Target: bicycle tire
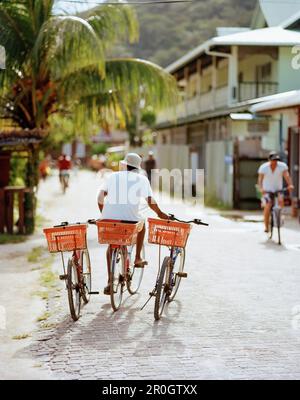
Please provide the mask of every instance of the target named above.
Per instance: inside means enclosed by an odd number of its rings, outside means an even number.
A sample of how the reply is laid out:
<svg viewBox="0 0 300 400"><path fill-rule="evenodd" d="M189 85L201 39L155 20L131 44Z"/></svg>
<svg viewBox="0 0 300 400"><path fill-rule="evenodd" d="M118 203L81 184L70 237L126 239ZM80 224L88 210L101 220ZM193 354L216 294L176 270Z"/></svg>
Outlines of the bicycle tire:
<svg viewBox="0 0 300 400"><path fill-rule="evenodd" d="M164 309L165 303L166 305L168 295L170 278L169 269L169 267L171 260L169 256L165 257L161 267L160 274L158 279L156 292L155 299L154 312L154 316L155 320L159 320L160 319Z"/></svg>
<svg viewBox="0 0 300 400"><path fill-rule="evenodd" d="M274 211L272 208L270 216L270 223L269 221L270 228L270 232L269 237L271 240L273 236L274 220Z"/></svg>
<svg viewBox="0 0 300 400"><path fill-rule="evenodd" d="M80 259L80 265L82 269L82 277L81 281L83 286L82 289L82 298L85 304L89 303L90 298L91 286L92 285L91 280L91 266L89 253L87 249L82 251L81 250Z"/></svg>
<svg viewBox="0 0 300 400"><path fill-rule="evenodd" d="M127 275L126 284L128 292L132 295L136 294L138 291L140 287L143 277L144 272L144 268L135 268L134 266L135 254L135 249L136 245L132 245L130 250L129 269L129 274L127 270ZM145 249L143 245L142 254L142 258L145 259Z"/></svg>
<svg viewBox="0 0 300 400"><path fill-rule="evenodd" d="M281 210L278 210L277 214L276 218L277 216L277 222L278 238L278 244L281 245Z"/></svg>
<svg viewBox="0 0 300 400"><path fill-rule="evenodd" d="M185 263L185 250L183 247L181 250L181 254L177 256L177 258L173 267L172 272L173 274L177 274L179 272L183 272ZM177 275L175 277L175 283L171 293L169 297L168 298L168 302L172 302L174 299L178 291L181 281L182 278ZM179 261L179 264L178 269L176 272L176 261Z"/></svg>
<svg viewBox="0 0 300 400"><path fill-rule="evenodd" d="M78 271L76 266L72 260L71 259L68 261L67 274L67 282L68 298L70 313L73 320L76 321L78 320L80 316L81 300L81 295L79 286L79 282Z"/></svg>
<svg viewBox="0 0 300 400"><path fill-rule="evenodd" d="M111 261L111 268L110 291L110 296L112 309L117 312L120 307L122 302L123 293L125 282L125 278L123 274L125 264L124 255L121 249L120 248L113 250Z"/></svg>

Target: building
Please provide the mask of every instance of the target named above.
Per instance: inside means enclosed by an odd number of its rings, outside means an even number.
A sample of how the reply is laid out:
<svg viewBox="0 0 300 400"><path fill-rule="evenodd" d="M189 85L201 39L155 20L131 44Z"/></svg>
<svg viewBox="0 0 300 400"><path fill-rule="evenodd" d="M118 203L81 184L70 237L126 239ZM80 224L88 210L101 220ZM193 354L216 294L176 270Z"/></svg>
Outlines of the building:
<svg viewBox="0 0 300 400"><path fill-rule="evenodd" d="M185 168L205 168L206 192L209 199L216 199L228 205L238 208L255 208L258 204L256 197L255 186L258 166L267 156L270 150L284 151L288 141L285 118L272 118L268 116L251 114L250 110L253 105L269 100L275 100L281 93L300 88L299 71L293 67L294 48L300 43L300 33L297 29L300 22L300 4L281 1L272 1L272 8L269 1L259 0L255 9L251 26L247 28L217 28L217 35L186 54L166 68L176 79L182 94L182 102L174 109L165 110L157 117L157 142L159 146L181 146L189 151L189 155Z"/></svg>
<svg viewBox="0 0 300 400"><path fill-rule="evenodd" d="M79 140L75 140L71 143L66 143L62 145L62 153L65 153L73 159L77 159L78 158L85 163L91 156L91 145L100 143L106 145L107 147L114 146L125 146L125 144L128 139L128 132L115 129L111 130L102 130L96 135L91 138L91 144L83 143L83 142Z"/></svg>

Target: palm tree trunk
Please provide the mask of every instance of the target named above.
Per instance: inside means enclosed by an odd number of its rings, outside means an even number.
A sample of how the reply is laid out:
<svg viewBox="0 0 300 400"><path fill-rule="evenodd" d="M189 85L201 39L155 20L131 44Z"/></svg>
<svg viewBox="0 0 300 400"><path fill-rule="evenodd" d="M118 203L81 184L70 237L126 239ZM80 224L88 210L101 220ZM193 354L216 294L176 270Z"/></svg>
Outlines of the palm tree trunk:
<svg viewBox="0 0 300 400"><path fill-rule="evenodd" d="M24 206L25 214L25 228L26 234L32 234L35 228L36 206L37 201L36 198L36 190L38 183L38 161L39 163L38 156L38 148L31 144L27 166L26 177L26 185L28 190L25 194Z"/></svg>

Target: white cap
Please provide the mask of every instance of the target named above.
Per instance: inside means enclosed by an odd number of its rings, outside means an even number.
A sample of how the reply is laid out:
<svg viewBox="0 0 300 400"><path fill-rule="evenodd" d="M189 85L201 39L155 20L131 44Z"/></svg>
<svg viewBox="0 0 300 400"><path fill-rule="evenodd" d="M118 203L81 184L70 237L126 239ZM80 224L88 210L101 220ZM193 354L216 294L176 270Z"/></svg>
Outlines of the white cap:
<svg viewBox="0 0 300 400"><path fill-rule="evenodd" d="M121 161L121 163L126 165L129 166L139 169L141 168L141 164L142 160L140 156L138 154L134 153L128 153L125 158L125 159Z"/></svg>

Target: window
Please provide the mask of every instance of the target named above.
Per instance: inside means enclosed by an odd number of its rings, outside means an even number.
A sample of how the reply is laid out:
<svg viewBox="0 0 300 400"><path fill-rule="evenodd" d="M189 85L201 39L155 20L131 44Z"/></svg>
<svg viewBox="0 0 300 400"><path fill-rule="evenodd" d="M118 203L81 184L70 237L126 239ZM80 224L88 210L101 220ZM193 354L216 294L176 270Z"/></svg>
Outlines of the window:
<svg viewBox="0 0 300 400"><path fill-rule="evenodd" d="M267 121L251 121L249 122L248 123L248 132L252 134L256 134L267 133L269 130L269 122Z"/></svg>
<svg viewBox="0 0 300 400"><path fill-rule="evenodd" d="M272 72L272 63L270 62L263 65L259 66L258 65L256 69L257 81L269 81L271 80Z"/></svg>

